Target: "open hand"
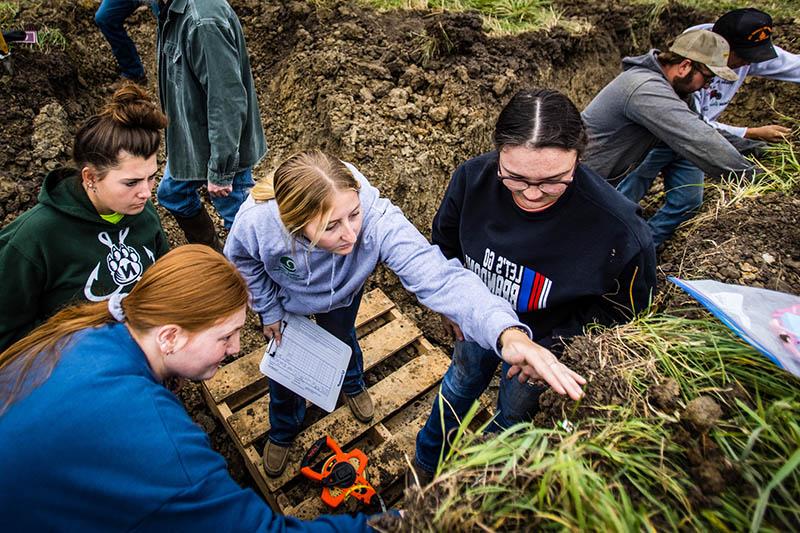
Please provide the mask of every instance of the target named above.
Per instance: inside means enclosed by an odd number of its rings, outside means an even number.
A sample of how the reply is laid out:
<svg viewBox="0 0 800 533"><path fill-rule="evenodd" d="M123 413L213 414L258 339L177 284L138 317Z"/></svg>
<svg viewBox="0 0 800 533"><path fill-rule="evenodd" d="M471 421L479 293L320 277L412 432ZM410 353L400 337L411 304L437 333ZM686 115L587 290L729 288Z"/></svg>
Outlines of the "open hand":
<svg viewBox="0 0 800 533"><path fill-rule="evenodd" d="M579 399L584 395L580 385L586 384L586 380L581 376L564 365L547 349L531 341L524 332L514 329L508 329L503 332L500 338L503 360L512 365L507 374L509 380L517 375L520 382L541 379L548 383L557 393L562 395L566 394L575 401Z"/></svg>
<svg viewBox="0 0 800 533"><path fill-rule="evenodd" d="M770 142L779 142L783 140L791 133L791 129L787 127L774 124L751 128L747 128L745 135L746 138Z"/></svg>
<svg viewBox="0 0 800 533"><path fill-rule="evenodd" d="M222 186L214 184L208 180L207 184L207 188L210 196L215 197L225 197L229 195L232 191L232 185Z"/></svg>

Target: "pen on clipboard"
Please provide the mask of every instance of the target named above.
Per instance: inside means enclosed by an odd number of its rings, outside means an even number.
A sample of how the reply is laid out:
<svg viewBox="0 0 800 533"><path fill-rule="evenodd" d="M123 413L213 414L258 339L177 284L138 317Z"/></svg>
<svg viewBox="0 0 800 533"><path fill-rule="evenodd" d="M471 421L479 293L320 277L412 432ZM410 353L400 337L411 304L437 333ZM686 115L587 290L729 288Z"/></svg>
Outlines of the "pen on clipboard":
<svg viewBox="0 0 800 533"><path fill-rule="evenodd" d="M269 342L267 348L267 352L269 356L274 357L278 347L274 336ZM281 322L280 332L283 333L287 326L287 321L283 320Z"/></svg>

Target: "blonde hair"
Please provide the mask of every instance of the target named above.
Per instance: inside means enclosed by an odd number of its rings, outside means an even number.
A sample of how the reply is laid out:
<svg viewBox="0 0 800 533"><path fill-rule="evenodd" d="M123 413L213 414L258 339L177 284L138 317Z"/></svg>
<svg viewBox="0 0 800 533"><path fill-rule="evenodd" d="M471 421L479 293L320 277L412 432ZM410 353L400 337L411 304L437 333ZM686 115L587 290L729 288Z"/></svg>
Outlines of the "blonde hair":
<svg viewBox="0 0 800 533"><path fill-rule="evenodd" d="M359 191L360 184L353 174L341 160L319 150L310 150L295 154L280 164L272 177L260 181L250 192L256 202L276 200L282 223L290 235L295 236L312 220L320 218L321 222L318 232L311 240L312 246L316 245L331 215L334 192L350 190Z"/></svg>
<svg viewBox="0 0 800 533"><path fill-rule="evenodd" d="M160 258L147 270L128 295L121 301L126 323L137 333L143 333L152 328L168 324L176 324L192 333L203 330L228 317L248 303L249 296L246 282L238 271L224 256L204 245L184 245L171 251ZM0 354L0 415L18 398L23 389L28 389L43 383L49 376L59 360L61 352L76 332L115 321L108 309L107 302L76 304L61 311Z"/></svg>

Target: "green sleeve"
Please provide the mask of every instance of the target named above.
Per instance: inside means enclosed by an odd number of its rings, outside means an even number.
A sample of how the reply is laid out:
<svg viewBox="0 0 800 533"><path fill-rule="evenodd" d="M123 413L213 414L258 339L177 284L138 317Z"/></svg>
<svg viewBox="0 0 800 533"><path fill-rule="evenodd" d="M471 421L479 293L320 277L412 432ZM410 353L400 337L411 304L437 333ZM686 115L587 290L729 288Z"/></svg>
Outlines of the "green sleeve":
<svg viewBox="0 0 800 533"><path fill-rule="evenodd" d="M0 351L4 350L31 331L36 326L40 300L46 280L46 276L39 266L25 257L12 243L6 243L0 250L0 278L2 282L0 286Z"/></svg>

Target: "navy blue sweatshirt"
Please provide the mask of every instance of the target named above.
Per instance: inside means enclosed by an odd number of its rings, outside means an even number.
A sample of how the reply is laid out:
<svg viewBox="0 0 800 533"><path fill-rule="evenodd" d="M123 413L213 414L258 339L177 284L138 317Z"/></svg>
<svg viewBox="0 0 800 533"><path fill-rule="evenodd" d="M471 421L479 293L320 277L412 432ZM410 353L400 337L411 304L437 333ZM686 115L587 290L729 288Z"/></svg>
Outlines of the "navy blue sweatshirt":
<svg viewBox="0 0 800 533"><path fill-rule="evenodd" d="M573 182L556 203L543 211L533 213L522 210L515 203L510 192L497 178L497 152L491 152L469 160L456 170L433 222L432 241L439 246L447 258L456 258L480 277L493 293L510 301L521 321L532 328L536 342L551 347L553 339L581 334L586 324L595 322L608 325L627 320L647 306L655 285L655 253L651 232L641 217L639 207L625 198L593 171L581 165L577 167Z"/></svg>

